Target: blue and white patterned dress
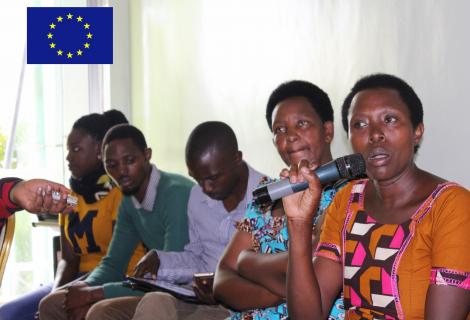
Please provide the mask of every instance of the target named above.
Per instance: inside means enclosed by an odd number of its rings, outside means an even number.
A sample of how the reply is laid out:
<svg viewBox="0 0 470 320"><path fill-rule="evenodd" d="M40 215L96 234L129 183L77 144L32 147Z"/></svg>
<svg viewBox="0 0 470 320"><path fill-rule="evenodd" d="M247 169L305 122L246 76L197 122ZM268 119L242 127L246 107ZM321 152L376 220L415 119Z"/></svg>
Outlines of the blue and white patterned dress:
<svg viewBox="0 0 470 320"><path fill-rule="evenodd" d="M253 241L253 249L257 252L268 254L273 254L288 251L288 234L285 216L275 217L271 215L272 206L259 206L252 202L248 207L245 217L237 226L238 230L251 233ZM231 320L280 320L288 318L287 304L282 302L279 306L249 310L250 311L237 312L232 315ZM332 186L328 186L323 190L318 211L314 218L316 222L319 216L329 205L338 190L345 185L346 181L342 181ZM335 302L330 314L329 319L333 320L338 319L344 319L344 311L341 298ZM275 181L268 178L264 178L260 186Z"/></svg>

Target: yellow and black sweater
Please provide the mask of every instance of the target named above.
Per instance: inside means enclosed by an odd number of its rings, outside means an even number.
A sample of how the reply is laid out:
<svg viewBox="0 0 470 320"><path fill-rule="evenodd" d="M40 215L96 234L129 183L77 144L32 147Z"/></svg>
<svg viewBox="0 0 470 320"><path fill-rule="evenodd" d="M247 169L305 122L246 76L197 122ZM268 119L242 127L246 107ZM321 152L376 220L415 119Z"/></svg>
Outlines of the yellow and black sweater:
<svg viewBox="0 0 470 320"><path fill-rule="evenodd" d="M115 186L107 175L104 173L97 178L93 186L83 181L79 182L71 178L71 186L73 191L73 195L78 198L78 204L74 211L67 215L59 215L59 223L67 239L75 254L80 256L79 273L85 273L91 271L99 264L101 260L107 253L109 244L111 240L114 226L122 197L121 191ZM139 244L136 249L132 258L128 266L128 273L131 273L135 265L145 253L143 245Z"/></svg>

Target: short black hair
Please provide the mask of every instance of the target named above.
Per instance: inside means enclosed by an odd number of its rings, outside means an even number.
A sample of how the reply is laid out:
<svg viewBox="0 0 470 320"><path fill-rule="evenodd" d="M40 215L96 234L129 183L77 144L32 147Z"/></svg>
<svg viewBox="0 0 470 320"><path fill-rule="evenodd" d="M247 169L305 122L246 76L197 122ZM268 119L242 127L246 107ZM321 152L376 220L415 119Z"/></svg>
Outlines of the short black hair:
<svg viewBox="0 0 470 320"><path fill-rule="evenodd" d="M144 153L147 148L147 144L144 136L142 132L137 128L129 124L118 124L109 129L105 136L103 140L102 146L103 150L106 145L115 140L122 139L131 139L136 146Z"/></svg>
<svg viewBox="0 0 470 320"><path fill-rule="evenodd" d="M103 113L104 114L93 113L83 116L74 122L72 129L77 129L82 130L88 134L97 141L102 141L107 131L114 125L124 123L128 123L127 118L120 111L112 109Z"/></svg>
<svg viewBox="0 0 470 320"><path fill-rule="evenodd" d="M400 78L389 74L378 73L363 77L355 83L351 90L344 100L342 107L342 123L344 130L348 133L349 126L348 123L348 115L352 100L357 93L364 90L382 88L396 90L403 101L408 107L410 114L410 119L414 130L421 123L423 122L423 109L421 101L412 87Z"/></svg>
<svg viewBox="0 0 470 320"><path fill-rule="evenodd" d="M125 115L120 111L115 109L111 109L104 112L103 111L103 115L107 120L109 127L111 127L118 124L128 124L129 122Z"/></svg>
<svg viewBox="0 0 470 320"><path fill-rule="evenodd" d="M187 164L191 161L198 158L209 148L214 148L228 154L232 153L235 154L238 150L238 144L236 136L234 132L230 126L223 122L217 121L207 121L196 126L192 131L187 141L185 151L186 160Z"/></svg>
<svg viewBox="0 0 470 320"><path fill-rule="evenodd" d="M272 130L272 113L277 104L286 99L294 97L305 97L310 103L323 122L324 123L328 121L333 121L334 117L334 114L331 102L326 92L317 86L309 82L300 80L294 80L285 82L278 86L271 94L268 100L266 111L266 119L271 132Z"/></svg>

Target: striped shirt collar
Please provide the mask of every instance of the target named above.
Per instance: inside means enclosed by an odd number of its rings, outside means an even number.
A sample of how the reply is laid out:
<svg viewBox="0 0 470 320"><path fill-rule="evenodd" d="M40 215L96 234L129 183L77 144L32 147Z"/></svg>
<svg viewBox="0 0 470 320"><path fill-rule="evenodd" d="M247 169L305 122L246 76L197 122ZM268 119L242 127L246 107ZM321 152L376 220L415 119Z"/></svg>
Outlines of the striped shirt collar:
<svg viewBox="0 0 470 320"><path fill-rule="evenodd" d="M147 211L152 211L157 195L157 188L161 177L161 173L153 163L149 181L144 198L141 204L134 196L131 197L133 204L136 209L143 209Z"/></svg>

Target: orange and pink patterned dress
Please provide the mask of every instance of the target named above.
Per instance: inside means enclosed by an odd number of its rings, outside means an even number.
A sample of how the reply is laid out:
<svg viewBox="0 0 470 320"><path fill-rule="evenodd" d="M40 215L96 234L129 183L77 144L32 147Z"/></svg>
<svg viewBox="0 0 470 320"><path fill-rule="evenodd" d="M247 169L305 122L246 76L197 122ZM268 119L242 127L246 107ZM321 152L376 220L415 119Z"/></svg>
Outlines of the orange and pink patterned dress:
<svg viewBox="0 0 470 320"><path fill-rule="evenodd" d="M376 221L364 211L364 193L367 180L358 180L350 183L339 192L328 209L320 240L315 255L336 261L343 264L343 274L344 304L347 319L424 319L424 308L427 291L430 284L454 286L470 291L470 191L453 183L445 183L438 186L413 215L411 219L401 224L383 224Z"/></svg>

